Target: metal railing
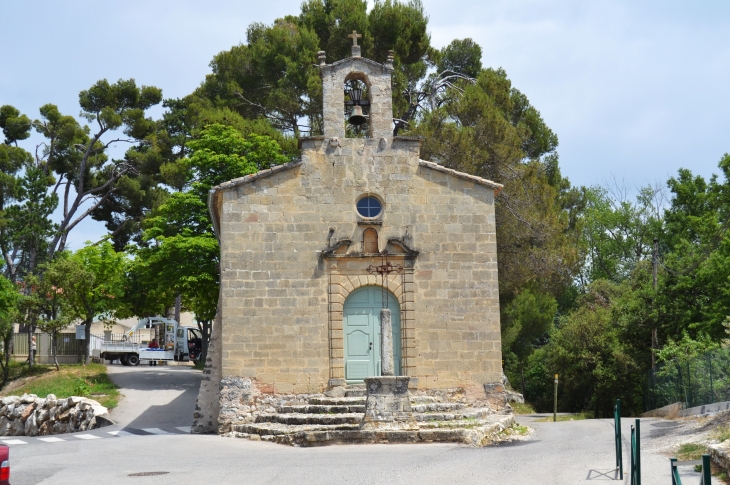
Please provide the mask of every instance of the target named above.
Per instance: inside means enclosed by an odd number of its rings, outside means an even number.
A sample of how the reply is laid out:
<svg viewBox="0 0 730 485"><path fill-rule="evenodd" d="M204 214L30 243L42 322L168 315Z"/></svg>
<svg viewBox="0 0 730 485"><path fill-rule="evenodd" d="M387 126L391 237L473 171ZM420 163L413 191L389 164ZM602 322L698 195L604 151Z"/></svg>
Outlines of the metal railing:
<svg viewBox="0 0 730 485"><path fill-rule="evenodd" d="M616 460L616 467L619 472L619 478L623 481L623 471L622 448L621 422L620 399L616 399L616 403L614 406L614 416L615 438Z"/></svg>
<svg viewBox="0 0 730 485"><path fill-rule="evenodd" d="M679 461L675 458L670 458L672 481L672 485L683 485L679 474L678 466L694 466L701 465L702 470L700 485L711 485L711 474L710 455L704 453L701 460Z"/></svg>
<svg viewBox="0 0 730 485"><path fill-rule="evenodd" d="M78 362L83 350L83 340L77 340L75 333L64 332L56 334L56 355L61 363L73 363ZM107 334L103 335L91 334L89 342L89 353L93 356L93 351L100 348L105 341L118 342L139 343L142 337L138 332L131 336L124 334ZM45 333L37 332L32 335L36 337L36 362L42 364L53 364L52 336ZM28 333L15 333L13 339L13 357L18 360L28 360Z"/></svg>
<svg viewBox="0 0 730 485"><path fill-rule="evenodd" d="M683 403L685 408L689 408L719 402L730 401L730 345L697 355L690 359L676 360L658 364L654 370L649 370L644 384L645 412L678 402Z"/></svg>
<svg viewBox="0 0 730 485"><path fill-rule="evenodd" d="M631 442L630 467L631 485L641 485L641 471L640 448L640 419L636 419L635 426L631 426Z"/></svg>

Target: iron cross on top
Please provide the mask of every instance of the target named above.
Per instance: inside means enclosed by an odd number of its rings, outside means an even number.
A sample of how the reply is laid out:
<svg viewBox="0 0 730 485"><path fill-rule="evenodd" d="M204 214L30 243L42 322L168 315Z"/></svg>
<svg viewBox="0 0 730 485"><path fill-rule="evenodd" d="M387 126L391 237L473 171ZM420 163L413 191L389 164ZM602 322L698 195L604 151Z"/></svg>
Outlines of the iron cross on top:
<svg viewBox="0 0 730 485"><path fill-rule="evenodd" d="M357 39L362 38L362 34L358 34L356 30L353 30L352 34L349 34L348 37L349 38L353 39L353 46L357 46Z"/></svg>

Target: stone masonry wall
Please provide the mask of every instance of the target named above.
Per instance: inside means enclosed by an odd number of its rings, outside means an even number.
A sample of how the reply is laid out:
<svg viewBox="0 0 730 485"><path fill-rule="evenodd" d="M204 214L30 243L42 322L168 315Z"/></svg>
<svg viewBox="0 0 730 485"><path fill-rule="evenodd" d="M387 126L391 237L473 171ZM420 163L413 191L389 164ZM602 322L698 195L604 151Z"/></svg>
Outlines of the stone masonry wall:
<svg viewBox="0 0 730 485"><path fill-rule="evenodd" d="M38 436L68 433L89 430L113 424L109 416L107 408L93 400L74 396L58 400L55 395L50 394L45 398L40 398L33 394L25 394L21 396L10 396L0 399L0 436Z"/></svg>

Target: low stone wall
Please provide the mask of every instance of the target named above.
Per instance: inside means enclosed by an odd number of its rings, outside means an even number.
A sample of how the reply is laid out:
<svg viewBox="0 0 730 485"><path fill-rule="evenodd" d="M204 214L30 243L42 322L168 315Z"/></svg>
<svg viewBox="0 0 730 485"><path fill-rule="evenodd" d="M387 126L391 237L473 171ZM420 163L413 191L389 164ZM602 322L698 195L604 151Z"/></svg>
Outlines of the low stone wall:
<svg viewBox="0 0 730 485"><path fill-rule="evenodd" d="M654 417L675 418L679 416L684 406L680 401L676 403L670 404L663 407L648 411L642 414L641 413L641 417Z"/></svg>
<svg viewBox="0 0 730 485"><path fill-rule="evenodd" d="M721 443L716 444L712 444L708 446L708 450L712 460L715 464L727 472L730 471L730 439Z"/></svg>
<svg viewBox="0 0 730 485"><path fill-rule="evenodd" d="M21 396L10 396L0 399L0 436L39 436L84 431L114 424L109 416L107 408L90 399L74 396L58 400L55 395L50 394L45 398L40 398L33 394L25 394Z"/></svg>

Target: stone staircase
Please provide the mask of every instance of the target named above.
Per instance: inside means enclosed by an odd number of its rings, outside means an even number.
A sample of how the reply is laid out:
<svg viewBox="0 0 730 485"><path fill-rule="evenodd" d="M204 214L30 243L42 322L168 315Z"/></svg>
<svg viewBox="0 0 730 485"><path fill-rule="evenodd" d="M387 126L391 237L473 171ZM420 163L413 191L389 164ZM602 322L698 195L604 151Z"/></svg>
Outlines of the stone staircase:
<svg viewBox="0 0 730 485"><path fill-rule="evenodd" d="M287 404L276 407L276 412L271 408L254 416L253 422L233 425L230 436L255 440L261 440L297 446L313 446L339 443L444 442L457 442L477 446L488 444L493 436L514 423L513 415L496 415L492 409L485 407L469 407L465 402L445 402L439 397L420 395L412 395L410 399L413 413L420 430L408 431L400 430L366 431L359 429L364 414L366 397L364 387L350 386L343 397L312 396L308 398L306 404Z"/></svg>

